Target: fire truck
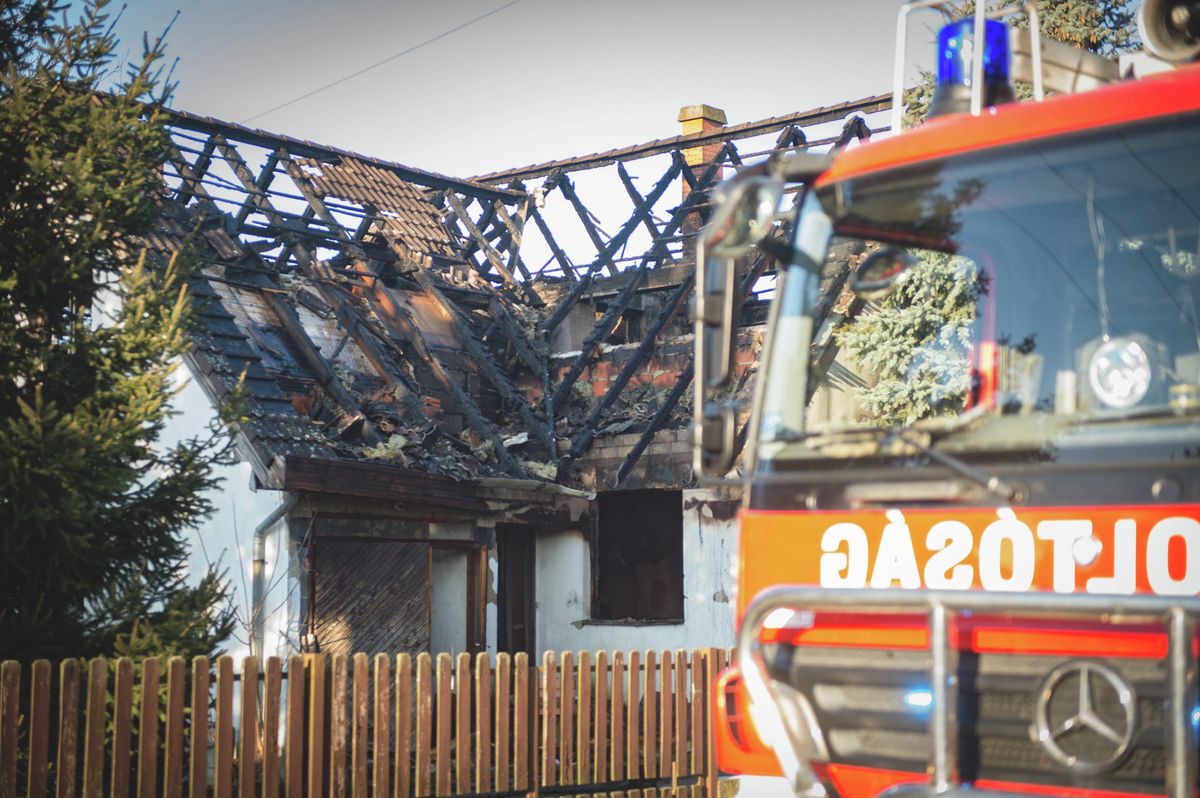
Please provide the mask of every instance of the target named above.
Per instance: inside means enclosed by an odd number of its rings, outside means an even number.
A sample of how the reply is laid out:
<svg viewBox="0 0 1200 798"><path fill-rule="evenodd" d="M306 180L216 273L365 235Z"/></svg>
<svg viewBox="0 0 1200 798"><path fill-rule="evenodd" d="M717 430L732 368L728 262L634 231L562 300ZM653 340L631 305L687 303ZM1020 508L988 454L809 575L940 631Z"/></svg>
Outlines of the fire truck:
<svg viewBox="0 0 1200 798"><path fill-rule="evenodd" d="M1001 11L984 5L938 32L938 82L930 120L900 133L906 18L928 2L908 3L900 13L893 134L827 157L804 152L746 168L726 183L700 243L696 302L697 471L729 478L740 416L728 401L745 265L755 246L776 257L778 268L739 479L745 483L737 567L737 650L719 681L712 717L720 768L729 773L783 775L799 796L1196 795L1200 721L1197 674L1200 573L1200 63L1200 4L1192 0L1146 0L1138 25L1145 45L1175 68L1071 94L1089 67L1041 41L1034 4L1023 39L1009 35ZM1014 79L1032 83L1034 100L1015 102ZM796 198L780 224L782 198Z"/></svg>

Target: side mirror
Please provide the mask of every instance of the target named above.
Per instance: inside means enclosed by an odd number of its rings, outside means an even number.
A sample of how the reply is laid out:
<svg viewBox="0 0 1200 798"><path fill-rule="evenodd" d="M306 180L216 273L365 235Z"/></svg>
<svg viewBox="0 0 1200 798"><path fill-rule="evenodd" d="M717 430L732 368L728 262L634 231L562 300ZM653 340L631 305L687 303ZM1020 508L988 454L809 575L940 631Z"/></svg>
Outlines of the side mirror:
<svg viewBox="0 0 1200 798"><path fill-rule="evenodd" d="M920 262L916 257L901 250L889 247L885 247L869 255L849 277L849 286L859 297L869 300L881 299L893 291L909 274L913 266Z"/></svg>
<svg viewBox="0 0 1200 798"><path fill-rule="evenodd" d="M713 195L718 204L702 234L702 239L707 249L713 256L721 258L737 258L745 255L770 232L783 192L783 184L778 180L763 176L750 176L732 180L718 188Z"/></svg>
<svg viewBox="0 0 1200 798"><path fill-rule="evenodd" d="M694 335L694 381L693 426L695 439L694 452L694 467L698 474L723 475L733 460L734 422L732 409L705 400L709 391L728 384L733 372L734 303L736 262L733 258L710 256L703 237L697 247Z"/></svg>
<svg viewBox="0 0 1200 798"><path fill-rule="evenodd" d="M736 267L733 258L710 257L707 247L702 243L697 247L695 325L695 344L696 382L700 390L720 388L727 383L731 375L734 302Z"/></svg>
<svg viewBox="0 0 1200 798"><path fill-rule="evenodd" d="M694 427L694 445L695 457L694 468L698 473L715 476L723 475L733 466L736 425L736 417L733 407L730 403L706 402L701 410L696 411L697 418Z"/></svg>

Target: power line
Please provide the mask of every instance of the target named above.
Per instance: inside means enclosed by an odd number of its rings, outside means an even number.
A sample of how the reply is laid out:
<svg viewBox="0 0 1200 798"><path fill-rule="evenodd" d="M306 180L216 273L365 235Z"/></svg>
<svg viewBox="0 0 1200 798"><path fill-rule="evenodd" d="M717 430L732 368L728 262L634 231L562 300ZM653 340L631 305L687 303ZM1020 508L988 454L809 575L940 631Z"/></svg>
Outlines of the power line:
<svg viewBox="0 0 1200 798"><path fill-rule="evenodd" d="M241 124L245 124L299 102L331 88L449 36L489 17L522 2L522 0L511 0L507 3L473 18L454 27L374 63L280 104L241 120Z"/></svg>

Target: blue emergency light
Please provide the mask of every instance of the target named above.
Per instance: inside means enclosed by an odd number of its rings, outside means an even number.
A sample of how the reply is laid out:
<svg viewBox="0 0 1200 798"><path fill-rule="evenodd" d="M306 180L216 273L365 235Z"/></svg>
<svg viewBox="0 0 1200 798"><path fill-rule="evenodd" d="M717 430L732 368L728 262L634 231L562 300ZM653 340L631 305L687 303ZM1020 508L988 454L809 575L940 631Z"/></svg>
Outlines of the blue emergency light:
<svg viewBox="0 0 1200 798"><path fill-rule="evenodd" d="M976 54L974 43L974 20L969 17L946 25L939 31L936 73L936 85L929 116L971 111L973 64ZM1008 27L998 20L986 20L984 29L982 105L986 107L1016 100L1011 80L1011 58Z"/></svg>

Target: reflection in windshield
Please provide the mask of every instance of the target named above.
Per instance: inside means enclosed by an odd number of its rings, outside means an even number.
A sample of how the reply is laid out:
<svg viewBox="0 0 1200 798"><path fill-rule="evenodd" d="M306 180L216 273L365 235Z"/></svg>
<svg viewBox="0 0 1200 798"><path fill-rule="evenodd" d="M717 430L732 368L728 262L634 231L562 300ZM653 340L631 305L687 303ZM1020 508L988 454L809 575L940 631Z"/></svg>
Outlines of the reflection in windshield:
<svg viewBox="0 0 1200 798"><path fill-rule="evenodd" d="M961 448L1042 447L1061 431L1101 422L1133 440L1166 423L1197 431L1193 410L1200 380L1200 119L1184 117L1131 128L1038 142L893 171L827 187L818 196L838 235L823 266L816 302L788 302L789 281L784 281L764 400L761 442L796 440L829 431L929 424L968 413L986 419L955 436ZM884 246L902 249L918 262L889 295L869 300L852 293L845 279L868 255ZM789 308L800 308L813 329L807 357L789 339ZM807 402L791 391L771 389L773 382L808 366Z"/></svg>
<svg viewBox="0 0 1200 798"><path fill-rule="evenodd" d="M910 425L924 418L957 414L964 409L970 386L970 357L972 326L977 317L976 307L983 285L982 275L970 259L938 252L909 250L918 261L890 294L857 316L848 319L834 333L837 344L853 363L856 375L863 380L862 387L855 392L860 406L854 420L878 426Z"/></svg>

